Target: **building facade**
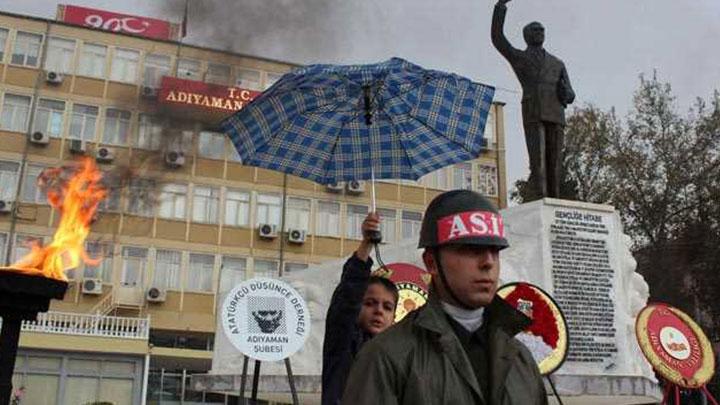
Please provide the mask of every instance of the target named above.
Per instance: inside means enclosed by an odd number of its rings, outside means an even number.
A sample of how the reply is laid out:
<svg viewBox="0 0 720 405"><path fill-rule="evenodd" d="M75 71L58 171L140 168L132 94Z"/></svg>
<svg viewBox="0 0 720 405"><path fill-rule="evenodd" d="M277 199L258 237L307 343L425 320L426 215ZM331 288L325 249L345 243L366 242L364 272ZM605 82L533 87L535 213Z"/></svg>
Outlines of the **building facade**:
<svg viewBox="0 0 720 405"><path fill-rule="evenodd" d="M83 155L96 159L106 174L109 193L94 224L86 247L91 256L103 258L99 265L85 265L70 272L70 286L63 301L54 302L51 311L23 327L14 386L24 388L23 404L82 404L108 400L115 404L231 403L233 399L220 394L194 392L186 385L191 373L204 373L210 368L218 292L228 290L237 282L253 276L281 277L285 273L303 272L311 264L352 254L360 238L360 225L370 206L370 194L362 183L325 187L294 177L242 165L229 140L215 129L220 119L238 109L295 66L285 63L157 39L81 27L57 21L0 13L0 256L7 265L28 253L28 242L50 240L59 218L36 183L44 168L60 166ZM424 208L434 196L447 189L469 188L482 192L503 209L507 203L504 141L503 104L493 104L486 131L488 147L478 159L437 171L418 181L382 181L377 183L378 210L383 219L383 237L390 243L417 236Z"/></svg>

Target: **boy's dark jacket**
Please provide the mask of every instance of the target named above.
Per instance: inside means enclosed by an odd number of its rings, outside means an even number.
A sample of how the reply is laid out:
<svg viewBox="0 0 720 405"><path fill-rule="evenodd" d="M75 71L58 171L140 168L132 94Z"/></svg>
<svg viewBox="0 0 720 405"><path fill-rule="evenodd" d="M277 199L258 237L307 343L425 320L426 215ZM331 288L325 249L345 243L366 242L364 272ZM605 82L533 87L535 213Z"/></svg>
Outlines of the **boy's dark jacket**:
<svg viewBox="0 0 720 405"><path fill-rule="evenodd" d="M323 349L322 392L322 405L334 405L339 404L351 366L362 345L372 337L368 334L362 331L357 322L362 304L362 300L367 289L373 262L369 257L367 262L358 259L354 254L345 263L340 282L333 294L326 318L326 325Z"/></svg>

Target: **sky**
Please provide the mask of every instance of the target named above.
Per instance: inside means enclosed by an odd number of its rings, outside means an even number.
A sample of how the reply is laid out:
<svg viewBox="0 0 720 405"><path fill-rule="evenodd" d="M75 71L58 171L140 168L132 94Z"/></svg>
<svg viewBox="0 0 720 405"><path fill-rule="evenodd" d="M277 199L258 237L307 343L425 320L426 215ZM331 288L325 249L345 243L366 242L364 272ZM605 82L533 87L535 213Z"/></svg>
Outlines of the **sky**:
<svg viewBox="0 0 720 405"><path fill-rule="evenodd" d="M509 190L516 179L528 176L527 159L520 112L520 86L509 66L489 41L493 0L190 0L187 42L295 63L371 63L398 56L425 67L454 72L497 88L496 100L505 102L506 144ZM684 2L676 0L514 0L509 3L505 31L513 46L524 48L521 31L526 22L539 21L546 27L546 49L564 61L577 96L575 105L594 104L604 109L614 107L621 117L626 115L641 74L651 75L656 70L659 79L672 84L680 112L685 112L696 97L708 98L720 85L720 52L715 51L720 32L720 0L700 0ZM137 0L109 1L75 0L73 4L181 22L184 6L184 0ZM49 0L0 0L0 10L54 19L57 2Z"/></svg>

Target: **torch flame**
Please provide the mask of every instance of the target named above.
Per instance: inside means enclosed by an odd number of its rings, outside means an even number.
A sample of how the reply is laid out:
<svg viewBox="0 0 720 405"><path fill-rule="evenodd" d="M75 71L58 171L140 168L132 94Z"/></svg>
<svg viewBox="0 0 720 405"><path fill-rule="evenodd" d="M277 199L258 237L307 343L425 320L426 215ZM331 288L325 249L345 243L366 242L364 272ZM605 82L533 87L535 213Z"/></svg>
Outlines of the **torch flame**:
<svg viewBox="0 0 720 405"><path fill-rule="evenodd" d="M25 274L42 276L59 280L66 281L65 271L78 267L81 261L93 265L97 265L99 261L90 258L84 248L84 243L90 231L90 227L99 204L106 197L106 189L101 185L102 174L91 158L84 158L76 167L72 167L72 176L66 180L62 178L69 168L54 168L46 170L40 178L40 182L48 188L48 201L52 206L60 211L60 222L55 234L51 243L43 247L37 244L31 247L31 252L12 265L11 269ZM59 184L47 184L51 182L59 182Z"/></svg>

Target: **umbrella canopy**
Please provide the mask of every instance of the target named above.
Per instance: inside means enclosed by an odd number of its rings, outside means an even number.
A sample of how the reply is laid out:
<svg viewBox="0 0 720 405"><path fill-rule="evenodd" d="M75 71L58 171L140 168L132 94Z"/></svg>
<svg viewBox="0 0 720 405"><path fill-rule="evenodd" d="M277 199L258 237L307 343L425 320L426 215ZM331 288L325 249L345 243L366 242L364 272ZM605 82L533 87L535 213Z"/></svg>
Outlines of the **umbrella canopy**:
<svg viewBox="0 0 720 405"><path fill-rule="evenodd" d="M416 180L423 175L451 164L477 158L485 144L483 136L487 116L494 94L494 87L476 83L455 74L425 69L399 58L393 58L385 62L367 65L311 65L286 74L270 88L244 108L220 124L233 142L244 164L280 171L324 184L375 178Z"/></svg>

